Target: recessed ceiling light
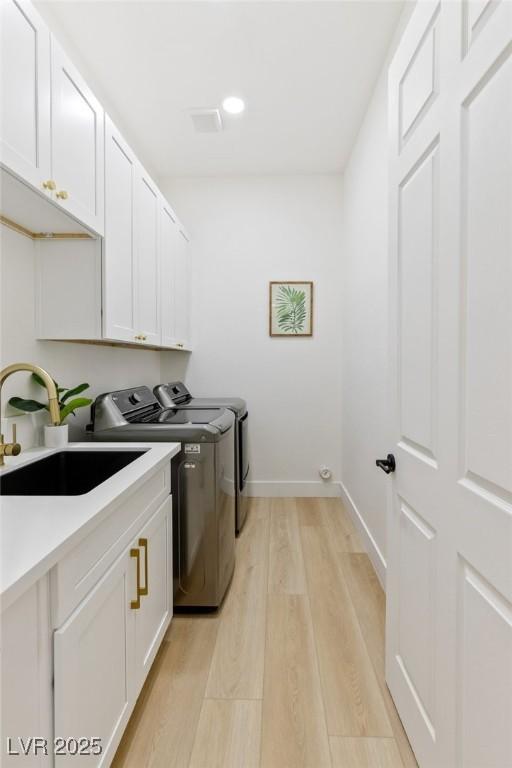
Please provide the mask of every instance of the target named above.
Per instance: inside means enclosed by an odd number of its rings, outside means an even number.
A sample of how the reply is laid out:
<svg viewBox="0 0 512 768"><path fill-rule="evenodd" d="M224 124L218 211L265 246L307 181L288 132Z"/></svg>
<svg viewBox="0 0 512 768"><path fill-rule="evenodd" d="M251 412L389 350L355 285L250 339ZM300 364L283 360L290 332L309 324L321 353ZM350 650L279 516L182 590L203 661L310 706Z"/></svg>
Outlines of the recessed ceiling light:
<svg viewBox="0 0 512 768"><path fill-rule="evenodd" d="M224 111L230 114L239 114L244 111L245 107L245 103L241 98L232 96L224 99L222 103L222 107Z"/></svg>

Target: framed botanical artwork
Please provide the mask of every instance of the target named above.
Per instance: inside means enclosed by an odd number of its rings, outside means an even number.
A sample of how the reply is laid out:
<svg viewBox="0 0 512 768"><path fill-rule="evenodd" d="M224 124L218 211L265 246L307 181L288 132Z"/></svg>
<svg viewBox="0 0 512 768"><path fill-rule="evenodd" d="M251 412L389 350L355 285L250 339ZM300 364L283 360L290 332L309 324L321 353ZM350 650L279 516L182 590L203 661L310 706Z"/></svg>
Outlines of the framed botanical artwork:
<svg viewBox="0 0 512 768"><path fill-rule="evenodd" d="M286 336L297 337L312 336L313 328L313 281L272 281L269 285L269 334L273 337L281 337Z"/></svg>

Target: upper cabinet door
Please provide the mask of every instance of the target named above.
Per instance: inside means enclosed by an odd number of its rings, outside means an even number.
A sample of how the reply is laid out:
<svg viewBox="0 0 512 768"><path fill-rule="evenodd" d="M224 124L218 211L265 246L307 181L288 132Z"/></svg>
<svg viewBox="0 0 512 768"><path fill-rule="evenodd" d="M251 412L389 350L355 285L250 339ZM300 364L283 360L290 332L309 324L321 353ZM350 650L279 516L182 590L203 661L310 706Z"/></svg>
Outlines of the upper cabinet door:
<svg viewBox="0 0 512 768"><path fill-rule="evenodd" d="M0 150L2 163L19 176L40 189L51 179L50 158L50 38L48 29L30 4L5 0L0 3L1 98Z"/></svg>
<svg viewBox="0 0 512 768"><path fill-rule="evenodd" d="M175 215L168 205L162 200L160 211L160 286L162 346L167 347L176 345L175 322L175 278L177 243L177 239L180 235Z"/></svg>
<svg viewBox="0 0 512 768"><path fill-rule="evenodd" d="M161 339L159 299L159 250L158 246L159 194L156 186L142 167L138 164L136 174L134 215L133 220L135 244L136 283L135 290L135 315L139 338L141 342L151 345L160 345Z"/></svg>
<svg viewBox="0 0 512 768"><path fill-rule="evenodd" d="M103 332L105 337L133 343L137 336L134 306L134 249L132 220L133 216L136 164L135 157L107 115L105 125L105 237L103 243Z"/></svg>
<svg viewBox="0 0 512 768"><path fill-rule="evenodd" d="M52 176L56 184L55 198L62 207L100 235L104 233L104 110L84 81L52 37L51 48L51 120Z"/></svg>
<svg viewBox="0 0 512 768"><path fill-rule="evenodd" d="M180 228L178 233L176 254L175 277L175 324L176 346L181 347L189 348L191 344L190 299L190 260L187 234Z"/></svg>

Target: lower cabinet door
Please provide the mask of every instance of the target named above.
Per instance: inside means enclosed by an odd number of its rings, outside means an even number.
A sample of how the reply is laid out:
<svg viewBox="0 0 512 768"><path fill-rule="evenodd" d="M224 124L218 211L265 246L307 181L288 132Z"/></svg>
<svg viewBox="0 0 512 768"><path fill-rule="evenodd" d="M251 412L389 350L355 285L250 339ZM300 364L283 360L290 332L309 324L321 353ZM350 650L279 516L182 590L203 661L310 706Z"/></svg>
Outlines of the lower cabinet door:
<svg viewBox="0 0 512 768"><path fill-rule="evenodd" d="M0 615L0 765L4 768L51 768L54 764L52 753L52 679L49 579L47 574L24 593Z"/></svg>
<svg viewBox="0 0 512 768"><path fill-rule="evenodd" d="M144 682L172 616L172 503L170 495L143 528L132 546L140 550L140 576L139 581L141 586L140 609L134 612L135 632L135 676L138 694Z"/></svg>
<svg viewBox="0 0 512 768"><path fill-rule="evenodd" d="M130 714L134 699L134 632L136 611L131 608L131 600L136 598L136 562L127 551L111 568L61 628L54 633L54 690L55 736L58 750L62 742L62 756L56 759L57 763L75 766L109 766Z"/></svg>

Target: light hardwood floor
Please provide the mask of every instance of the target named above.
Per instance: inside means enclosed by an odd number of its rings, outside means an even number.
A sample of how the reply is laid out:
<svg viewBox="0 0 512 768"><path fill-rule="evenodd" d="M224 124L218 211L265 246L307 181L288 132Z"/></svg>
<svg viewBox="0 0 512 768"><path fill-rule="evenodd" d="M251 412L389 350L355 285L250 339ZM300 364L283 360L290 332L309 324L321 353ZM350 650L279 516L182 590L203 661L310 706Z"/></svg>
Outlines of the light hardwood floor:
<svg viewBox="0 0 512 768"><path fill-rule="evenodd" d="M384 643L385 597L355 529L339 499L282 499L251 499L247 522L237 542L236 573L223 606L217 615L175 616L145 685L114 760L115 768L375 768L413 768L417 765L384 680Z"/></svg>

